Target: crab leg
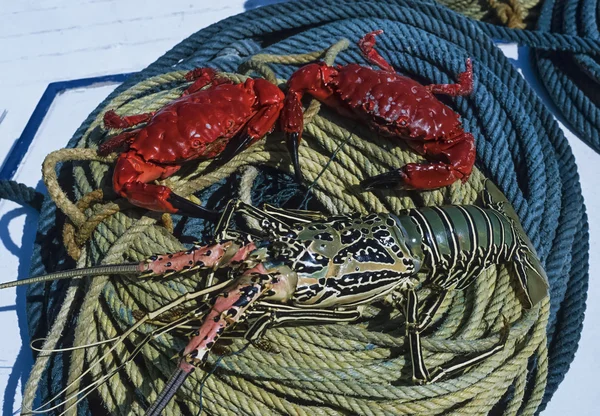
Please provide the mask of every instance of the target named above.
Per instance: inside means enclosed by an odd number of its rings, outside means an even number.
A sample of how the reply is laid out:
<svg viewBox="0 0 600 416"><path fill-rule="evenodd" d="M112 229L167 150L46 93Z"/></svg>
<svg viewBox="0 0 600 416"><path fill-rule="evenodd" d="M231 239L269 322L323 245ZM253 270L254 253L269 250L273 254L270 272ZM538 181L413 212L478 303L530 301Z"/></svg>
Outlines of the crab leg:
<svg viewBox="0 0 600 416"><path fill-rule="evenodd" d="M454 84L433 84L424 87L432 93L454 96L462 96L469 95L473 89L473 78L472 63L469 57L466 62L466 70L459 74L459 82Z"/></svg>
<svg viewBox="0 0 600 416"><path fill-rule="evenodd" d="M383 33L383 30L377 30L367 34L359 40L358 45L363 55L369 62L378 66L384 70L390 72L395 73L394 69L374 48L376 41L375 36Z"/></svg>
<svg viewBox="0 0 600 416"><path fill-rule="evenodd" d="M334 90L327 84L331 83L337 74L337 70L328 66L323 63L317 63L304 66L295 72L288 81L288 90L281 113L280 125L285 135L287 146L292 160L297 181L301 183L302 177L298 157L298 148L302 137L303 125L303 109L301 101L304 94L307 93L325 104L335 108L339 106L339 100L333 96Z"/></svg>
<svg viewBox="0 0 600 416"><path fill-rule="evenodd" d="M113 110L108 110L104 115L103 120L105 127L115 129L124 129L136 126L149 121L157 112L150 112L126 116L120 116ZM182 96L188 95L201 89L210 83L219 84L232 82L225 78L217 78L214 70L210 68L196 68L185 75L186 80L195 82L183 92ZM128 144L135 139L140 129L124 132L112 138L100 145L98 151L100 155L106 155L127 143Z"/></svg>
<svg viewBox="0 0 600 416"><path fill-rule="evenodd" d="M432 93L454 96L463 96L468 95L472 92L473 86L473 75L471 58L466 60L466 70L459 75L459 82L454 84L433 84L424 87ZM375 36L383 33L383 30L377 30L367 34L361 38L358 44L364 57L371 63L376 65L386 71L395 73L394 69L374 48L376 41Z"/></svg>
<svg viewBox="0 0 600 416"><path fill-rule="evenodd" d="M99 149L99 154L107 154L119 147L129 145L129 149L118 157L113 176L113 189L121 196L126 198L134 205L154 211L180 214L208 219L216 219L216 214L174 194L168 187L151 183L156 180L166 178L177 172L184 161L202 158L214 158L207 170L212 170L228 161L247 147L272 131L283 105L283 94L278 87L265 80L250 78L233 89L222 86L206 91L198 91L210 83L214 86L232 82L224 78L217 78L216 72L209 68L201 68L186 74L187 80L197 80L183 93L190 96L175 101L156 114L152 113L121 117L112 111L106 112L105 119L106 126L125 127L148 121L146 127L122 133L102 144ZM214 111L214 117L210 117L205 113ZM242 114L238 117L235 113L241 110ZM242 94L243 101L236 96ZM200 124L197 119L205 120ZM226 114L229 109L233 114Z"/></svg>
<svg viewBox="0 0 600 416"><path fill-rule="evenodd" d="M148 121L154 116L155 112L151 112L127 116L121 116L117 114L114 110L109 110L104 114L103 121L106 128L123 129L133 127Z"/></svg>
<svg viewBox="0 0 600 416"><path fill-rule="evenodd" d="M142 129L136 129L128 131L119 134L111 138L105 142L101 144L98 148L98 154L102 156L106 156L115 150L126 146L128 147L135 139L138 133Z"/></svg>
<svg viewBox="0 0 600 416"><path fill-rule="evenodd" d="M211 83L215 85L227 83L231 83L231 81L226 78L217 78L217 72L211 68L197 68L192 70L185 75L186 80L195 82L183 92L182 96L188 95L198 91L206 86Z"/></svg>

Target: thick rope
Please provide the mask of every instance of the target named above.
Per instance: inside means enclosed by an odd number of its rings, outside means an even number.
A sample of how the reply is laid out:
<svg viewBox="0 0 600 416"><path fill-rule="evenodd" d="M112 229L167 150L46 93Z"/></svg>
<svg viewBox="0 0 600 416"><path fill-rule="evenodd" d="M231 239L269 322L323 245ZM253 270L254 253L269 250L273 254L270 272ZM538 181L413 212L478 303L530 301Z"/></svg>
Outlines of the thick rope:
<svg viewBox="0 0 600 416"><path fill-rule="evenodd" d="M9 180L0 180L0 199L5 199L24 205L28 205L38 211L41 209L42 204L44 197L43 195L34 189L22 184Z"/></svg>
<svg viewBox="0 0 600 416"><path fill-rule="evenodd" d="M51 350L56 348L69 320L69 317L73 303L76 297L76 293L82 282L76 280L71 283L59 312L55 318L53 326L49 332L49 336L43 341L42 350ZM40 380L46 370L46 367L51 357L50 355L43 355L36 359L24 391L22 402L22 409L32 409L34 401L36 397ZM82 261L77 263L80 267L85 264L82 256Z"/></svg>
<svg viewBox="0 0 600 416"><path fill-rule="evenodd" d="M532 28L537 17L535 8L541 2L538 0L506 0L500 1L494 0L490 0L483 2L468 0L437 0L442 4L457 12L461 13L471 18L491 23L500 24L510 28L523 29L527 27Z"/></svg>
<svg viewBox="0 0 600 416"><path fill-rule="evenodd" d="M600 152L600 59L597 54L560 54L541 51L535 51L534 60L543 85L550 98L562 116L561 121L571 128L578 136L597 152ZM543 31L585 37L592 39L600 39L598 4L598 0L546 0L543 5L538 23L538 29Z"/></svg>
<svg viewBox="0 0 600 416"><path fill-rule="evenodd" d="M566 140L544 106L485 33L497 34L500 29L473 23L434 4L403 1L342 2L330 0L315 9L313 2L303 1L262 8L228 19L197 33L115 91L76 132L70 146L95 148L105 135L100 119L106 109L116 109L121 115L155 110L181 94L185 70L206 64L231 72L255 54L290 55L322 49L347 36L351 46L337 56L335 63L364 62L354 44L366 32L380 28L386 30L377 47L399 71L436 83L452 82L468 57L473 57L476 85L473 96L450 101L465 121L465 128L476 136L479 166L507 193L545 264L551 281L551 300L524 314L513 285L514 275L504 268L491 269L466 292L455 292L445 301L433 332L424 338L425 360L432 368L464 352L480 351L495 341L506 317L511 325L507 347L460 377L426 386L395 382L409 372L400 315L393 311L390 319L378 320L381 305L370 306L365 323L272 329L266 337L281 353L273 355L249 346L242 354L222 360L220 369L205 382L203 393L205 411L212 414L322 414L479 413L498 403L501 408L531 414L549 399L571 358L583 312L581 293L587 281L587 227L575 165ZM422 204L474 203L485 176L477 169L466 184L456 184L444 190L408 195L389 191L373 193L361 192L356 186L362 178L420 159L397 141L380 138L363 127L312 104L299 158L308 184L316 180L312 193L329 212L387 212ZM85 344L117 335L136 322L132 311L150 311L196 288L203 275L166 281L93 280L77 300L79 318L69 328L75 343ZM163 335L142 348L142 355L100 388L99 396L110 414L139 414L152 401L176 365L170 358L185 342L185 337ZM138 220L140 210L127 208L104 218L95 228L86 244L86 264L139 260L151 254L178 250L184 247L151 217ZM266 165L291 172L289 159L278 134L271 135L211 174L201 174L209 162L186 167L164 182L184 196L215 185L243 167ZM77 199L105 185L111 160L98 159L93 150L75 149L82 153L63 154L56 162L84 158L91 162L78 164L71 170ZM506 31L502 34L539 47L587 52L596 48L597 41L569 36L520 35ZM195 371L166 413L179 414L181 407L196 412L202 371ZM82 211L61 190L56 180L57 187L49 192L79 230L101 204ZM70 380L74 380L106 347L93 347L68 356ZM251 70L272 72L276 79L286 79L301 63L258 62ZM45 203L39 230L44 234L52 231L54 211ZM114 352L115 364L124 357L130 346L122 345ZM39 378L44 397L56 389ZM31 305L33 320L44 312L41 306ZM95 368L91 378L99 378L110 366ZM530 390L504 398L510 387ZM34 258L33 275L43 272L42 264ZM554 338L547 351L546 328ZM130 337L134 345L144 337L141 333ZM239 350L245 343L235 340L231 350ZM63 368L55 356L47 364ZM265 49L260 45L267 36L272 37ZM51 373L54 380L60 381L60 371ZM538 365L526 369L533 356ZM55 176L53 163L45 171ZM276 31L280 40L271 41ZM545 390L547 373L550 388Z"/></svg>

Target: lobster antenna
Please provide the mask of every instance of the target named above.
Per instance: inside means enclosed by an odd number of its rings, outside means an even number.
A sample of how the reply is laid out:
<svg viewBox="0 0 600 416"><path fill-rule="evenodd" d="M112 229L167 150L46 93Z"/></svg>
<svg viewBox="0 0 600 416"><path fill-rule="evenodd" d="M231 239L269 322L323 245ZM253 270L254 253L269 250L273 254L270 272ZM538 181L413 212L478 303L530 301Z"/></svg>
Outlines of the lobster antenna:
<svg viewBox="0 0 600 416"><path fill-rule="evenodd" d="M354 133L350 132L349 135L340 142L325 165L318 174L312 183L308 186L307 191L304 198L299 205L299 209L306 209L310 192L320 178L325 172L329 167L334 160L337 155L348 142ZM353 129L358 125L355 123Z"/></svg>
<svg viewBox="0 0 600 416"><path fill-rule="evenodd" d="M47 340L47 338L39 338L33 339L30 343L30 348L36 352L45 353L52 353L73 351L106 344L111 342L118 341L120 337L115 337L103 340L79 346L73 347L62 348L52 349L45 349L37 347L35 343L43 342Z"/></svg>
<svg viewBox="0 0 600 416"><path fill-rule="evenodd" d="M175 394L190 374L190 373L178 368L171 376L160 394L150 408L146 411L145 416L159 416Z"/></svg>
<svg viewBox="0 0 600 416"><path fill-rule="evenodd" d="M196 292L188 293L160 308L147 314L133 325L116 339L113 337L113 345L105 351L103 355L96 359L88 365L87 369L80 374L79 377L53 396L52 398L38 408L27 411L23 411L23 414L38 414L47 413L73 400L77 401L68 406L65 411L71 408L78 403L107 380L115 374L137 355L141 351L142 347L154 337L164 333L166 328L171 329L185 323L185 320L181 319L177 320L175 326L168 325L150 333L146 337L130 354L128 358L113 370L79 391L71 395L52 407L48 408L51 402L57 399L101 363L110 356L115 349L139 327L149 321L152 320L166 311L179 305L197 298L209 293L213 293L220 290L231 283L231 279L226 281L216 284ZM85 393L82 397L78 397L78 395Z"/></svg>
<svg viewBox="0 0 600 416"><path fill-rule="evenodd" d="M44 414L57 409L61 406L73 401L74 401L59 414L59 416L63 416L70 410L105 383L114 375L118 373L123 368L139 354L144 346L149 342L153 335L151 332L124 360L122 363L98 379L64 399L64 400L51 407L45 409L57 396L38 407L22 414ZM96 360L98 362L104 359L104 356ZM85 376L83 374L76 380L80 380ZM90 344L79 348L83 348L91 346L93 344ZM123 342L121 340L116 343Z"/></svg>
<svg viewBox="0 0 600 416"><path fill-rule="evenodd" d="M46 407L63 392L58 393L54 398L43 404L39 407L23 414L43 414L57 409L61 406L73 402L60 413L59 416L64 415L89 395L96 391L112 377L120 371L140 353L145 345L155 338L195 318L185 317L177 320L170 324L149 333L123 360L120 364L96 380L66 398L52 407ZM50 350L50 352L61 352L105 344L115 342L114 346L109 350L112 351L116 345L123 342L124 337L120 336L82 346L62 349ZM106 358L108 354L105 354L94 362L94 366ZM81 380L87 372L79 376L76 380Z"/></svg>
<svg viewBox="0 0 600 416"><path fill-rule="evenodd" d="M68 270L20 280L8 282L0 284L0 290L13 287L55 280L88 277L110 274L141 274L140 263L124 263L126 264L108 265L102 265L94 266L89 268Z"/></svg>
<svg viewBox="0 0 600 416"><path fill-rule="evenodd" d="M203 378L201 382L199 394L199 406L200 408L196 416L200 416L203 410L203 389L209 377L213 375L219 366L221 362L224 358L231 357L238 355L245 351L252 342L248 342L239 350L235 352L228 354L224 354L219 357L216 361L211 371L206 374Z"/></svg>

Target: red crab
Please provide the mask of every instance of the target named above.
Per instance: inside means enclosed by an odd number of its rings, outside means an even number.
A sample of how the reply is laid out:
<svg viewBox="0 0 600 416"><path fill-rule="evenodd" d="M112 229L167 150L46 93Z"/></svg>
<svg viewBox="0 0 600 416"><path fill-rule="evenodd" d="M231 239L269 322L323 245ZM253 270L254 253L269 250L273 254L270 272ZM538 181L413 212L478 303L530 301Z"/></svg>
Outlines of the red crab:
<svg viewBox="0 0 600 416"><path fill-rule="evenodd" d="M375 36L381 34L383 30L377 30L364 36L358 44L366 59L382 69L378 70L356 64L333 67L323 63L315 63L304 66L295 72L287 83L288 89L280 120L292 157L297 178L301 179L298 157L298 146L303 130L302 96L306 93L333 108L343 115L363 120L381 135L404 138L411 148L433 161L419 164L411 163L393 171L365 179L361 184L365 189L394 186L403 189L433 189L449 185L459 179L466 181L471 173L475 160L474 136L463 130L458 114L438 100L433 93L454 96L470 95L472 89L472 65L469 58L466 62L466 70L458 76L459 82L455 84L437 84L424 86L409 78L397 74L390 64L375 50Z"/></svg>
<svg viewBox="0 0 600 416"><path fill-rule="evenodd" d="M155 180L166 178L179 170L182 163L193 160L215 158L208 169L226 162L242 150L273 130L283 105L284 95L278 87L263 79L248 79L243 83L237 84L218 76L212 68L199 68L187 73L186 79L196 81L177 99L155 112L122 117L111 110L104 114L105 127L127 129L146 122L145 126L123 132L100 145L98 152L105 155L125 145L128 149L118 157L113 176L113 187L118 194L137 206L156 211L215 218L216 213L201 207L182 197L175 194L167 187L149 183ZM211 83L210 88L201 89Z"/></svg>

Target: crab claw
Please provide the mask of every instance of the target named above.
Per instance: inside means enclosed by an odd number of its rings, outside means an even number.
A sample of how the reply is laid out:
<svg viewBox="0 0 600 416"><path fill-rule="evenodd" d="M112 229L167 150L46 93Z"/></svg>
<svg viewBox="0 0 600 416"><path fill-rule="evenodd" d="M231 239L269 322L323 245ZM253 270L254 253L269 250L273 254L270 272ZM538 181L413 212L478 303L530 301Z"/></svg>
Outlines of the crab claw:
<svg viewBox="0 0 600 416"><path fill-rule="evenodd" d="M437 154L429 150L433 149L437 152L444 154L451 163L443 161L428 163L409 163L398 169L368 178L361 182L361 186L366 189L376 188L410 190L433 190L448 186L459 180L466 181L470 175L474 158L474 146L472 142L460 140L459 145L454 144L447 148L439 148L439 144L434 143L428 150L427 154Z"/></svg>
<svg viewBox="0 0 600 416"><path fill-rule="evenodd" d="M392 171L369 177L363 180L360 184L362 188L366 190L379 189L411 189L405 185L407 176L402 169L397 169Z"/></svg>
<svg viewBox="0 0 600 416"><path fill-rule="evenodd" d="M222 152L212 160L205 170L205 173L209 173L222 166L228 162L244 150L256 139L246 133L244 133L236 137L230 141Z"/></svg>
<svg viewBox="0 0 600 416"><path fill-rule="evenodd" d="M295 132L291 133L286 133L286 141L289 153L293 163L295 178L298 183L302 183L303 177L300 166L299 161L299 156L298 152L299 144L299 134Z"/></svg>
<svg viewBox="0 0 600 416"><path fill-rule="evenodd" d="M216 211L205 208L192 202L187 199L180 196L174 193L170 193L166 201L171 204L173 208L175 208L177 214L192 217L206 219L212 221L217 221L220 217L220 213Z"/></svg>

